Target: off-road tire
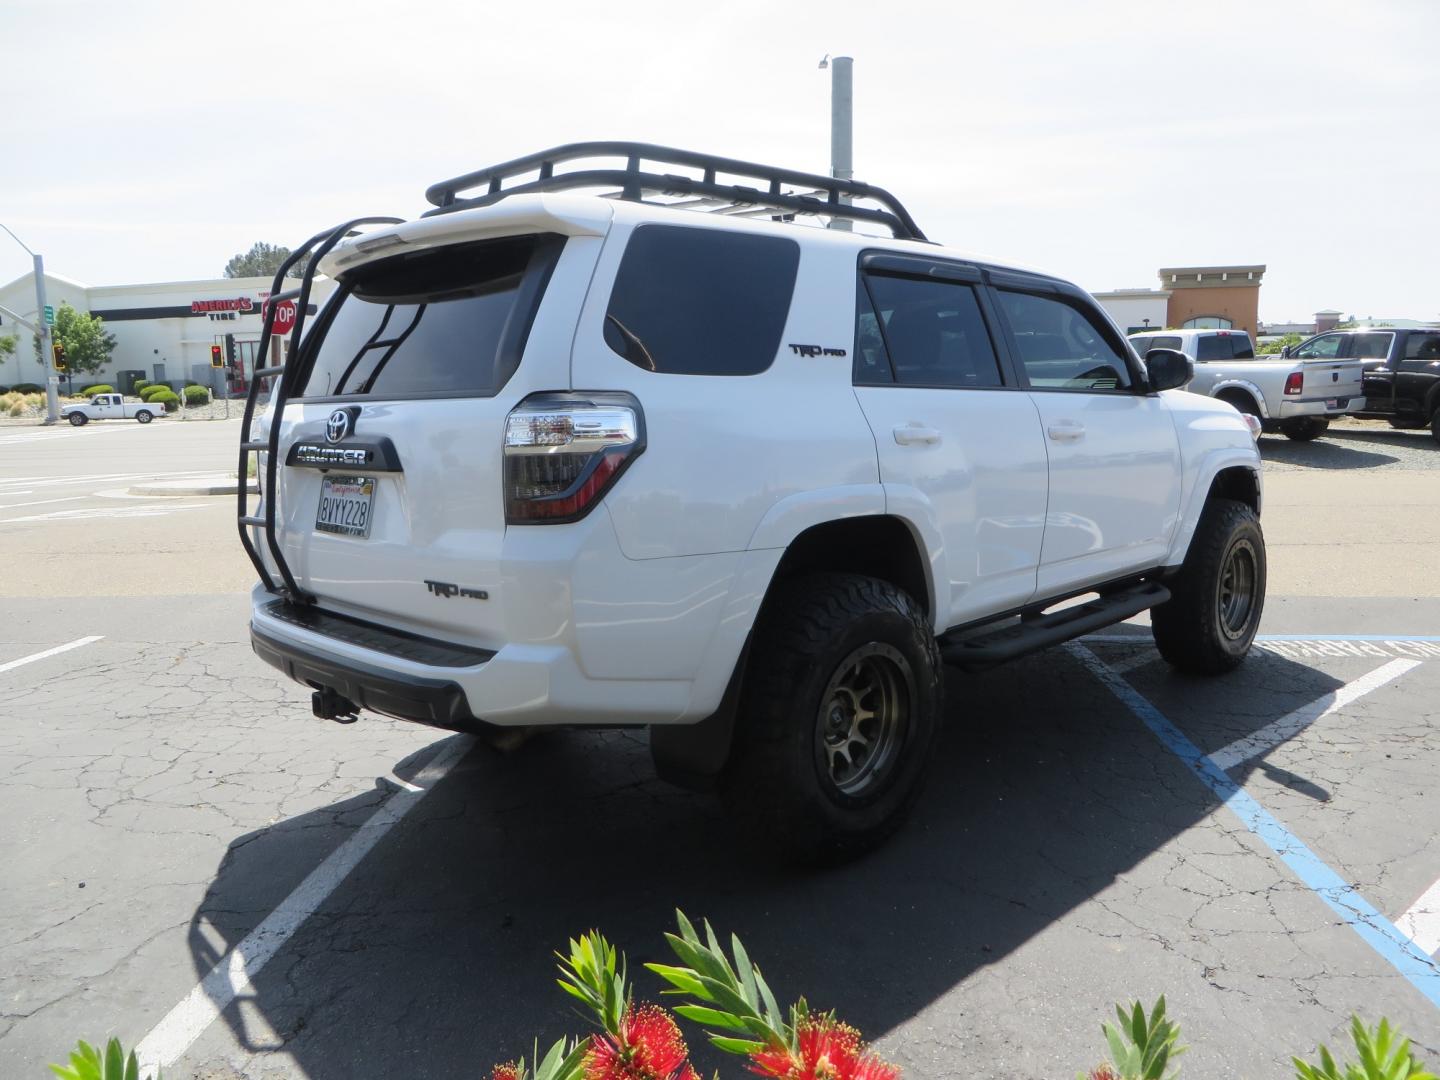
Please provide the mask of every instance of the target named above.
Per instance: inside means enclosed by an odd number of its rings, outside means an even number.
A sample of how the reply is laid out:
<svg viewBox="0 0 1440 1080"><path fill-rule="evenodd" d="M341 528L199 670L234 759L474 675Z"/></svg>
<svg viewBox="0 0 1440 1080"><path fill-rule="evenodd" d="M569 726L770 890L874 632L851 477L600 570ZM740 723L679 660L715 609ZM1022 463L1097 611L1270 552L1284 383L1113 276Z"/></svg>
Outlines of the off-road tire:
<svg viewBox="0 0 1440 1080"><path fill-rule="evenodd" d="M1281 425L1281 432L1289 439L1300 442L1311 441L1317 438L1328 430L1329 424L1328 420L1310 418L1297 418L1283 421Z"/></svg>
<svg viewBox="0 0 1440 1080"><path fill-rule="evenodd" d="M72 426L80 427L85 425L88 421L88 417L83 413L77 412L73 412L68 415L67 419Z"/></svg>
<svg viewBox="0 0 1440 1080"><path fill-rule="evenodd" d="M795 579L768 598L753 640L740 698L734 741L720 792L729 810L764 846L792 863L831 864L851 859L877 846L902 823L920 792L940 721L942 665L932 628L920 605L906 592L885 581L860 575L831 573ZM863 729L872 734L883 729L869 750L844 741ZM844 681L872 679L872 690L855 696ZM852 750L862 763L869 752L868 774L851 759ZM880 719L852 719L873 708ZM876 701L889 701L895 709L875 709Z"/></svg>
<svg viewBox="0 0 1440 1080"><path fill-rule="evenodd" d="M1171 599L1151 610L1152 631L1158 651L1173 667L1191 674L1214 675L1235 669L1249 651L1263 611L1266 579L1265 547L1258 517L1251 507L1239 501L1217 498L1207 501L1181 570L1169 583Z"/></svg>

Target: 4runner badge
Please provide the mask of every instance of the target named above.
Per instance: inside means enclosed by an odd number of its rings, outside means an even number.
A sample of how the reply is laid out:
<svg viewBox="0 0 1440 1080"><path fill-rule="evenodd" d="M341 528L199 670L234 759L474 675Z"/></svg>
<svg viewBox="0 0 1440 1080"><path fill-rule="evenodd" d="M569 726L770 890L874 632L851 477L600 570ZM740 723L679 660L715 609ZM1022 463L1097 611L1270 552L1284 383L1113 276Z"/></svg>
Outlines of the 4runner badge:
<svg viewBox="0 0 1440 1080"><path fill-rule="evenodd" d="M423 582L432 595L448 598L457 596L482 600L489 600L489 594L486 590L462 587L452 583L442 582L427 579Z"/></svg>
<svg viewBox="0 0 1440 1080"><path fill-rule="evenodd" d="M809 357L827 356L844 357L848 354L845 348L834 348L815 345L790 343L789 347L794 354Z"/></svg>

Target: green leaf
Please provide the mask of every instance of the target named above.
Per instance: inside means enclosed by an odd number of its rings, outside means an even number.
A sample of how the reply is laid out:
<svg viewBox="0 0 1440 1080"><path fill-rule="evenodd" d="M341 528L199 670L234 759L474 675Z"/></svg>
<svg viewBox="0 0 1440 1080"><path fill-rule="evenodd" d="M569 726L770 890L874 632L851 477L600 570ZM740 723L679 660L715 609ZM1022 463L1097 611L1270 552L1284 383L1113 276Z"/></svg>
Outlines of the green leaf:
<svg viewBox="0 0 1440 1080"><path fill-rule="evenodd" d="M766 1043L714 1035L709 1037L711 1043L719 1049L728 1053L747 1056L766 1048Z"/></svg>
<svg viewBox="0 0 1440 1080"><path fill-rule="evenodd" d="M673 1010L676 1014L699 1024L712 1026L734 1031L749 1030L743 1020L733 1014L697 1005L678 1005Z"/></svg>
<svg viewBox="0 0 1440 1080"><path fill-rule="evenodd" d="M742 992L748 1002L758 1010L760 1004L757 992L755 970L738 935L732 934L731 939L732 952L734 956L736 967L741 983Z"/></svg>
<svg viewBox="0 0 1440 1080"><path fill-rule="evenodd" d="M1129 1049L1120 1031L1110 1024L1103 1024L1102 1028L1110 1050L1113 1064L1118 1068L1122 1068Z"/></svg>
<svg viewBox="0 0 1440 1080"><path fill-rule="evenodd" d="M653 963L645 963L645 967L671 984L676 990L666 992L681 992L704 998L706 993L702 984L691 968L676 967Z"/></svg>

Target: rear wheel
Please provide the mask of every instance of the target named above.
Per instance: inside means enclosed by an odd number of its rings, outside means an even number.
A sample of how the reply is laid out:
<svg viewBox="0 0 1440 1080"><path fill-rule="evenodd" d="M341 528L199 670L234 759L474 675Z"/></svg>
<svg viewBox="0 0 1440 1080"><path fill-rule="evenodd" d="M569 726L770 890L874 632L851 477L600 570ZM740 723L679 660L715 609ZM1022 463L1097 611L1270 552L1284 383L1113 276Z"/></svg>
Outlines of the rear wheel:
<svg viewBox="0 0 1440 1080"><path fill-rule="evenodd" d="M70 423L74 426L78 427L82 426L88 422L88 416L80 412L71 412L68 417Z"/></svg>
<svg viewBox="0 0 1440 1080"><path fill-rule="evenodd" d="M1430 428L1433 437L1437 443L1440 443L1440 407L1431 415Z"/></svg>
<svg viewBox="0 0 1440 1080"><path fill-rule="evenodd" d="M1288 438L1294 441L1311 441L1318 437L1328 430L1329 424L1328 420L1305 417L1284 421L1281 426L1282 433Z"/></svg>
<svg viewBox="0 0 1440 1080"><path fill-rule="evenodd" d="M1249 505L1230 499L1212 499L1206 504L1180 573L1170 582L1172 599L1151 610L1152 630L1158 651L1172 666L1193 674L1217 674L1236 668L1248 652L1258 628L1265 598L1266 560L1264 541L1256 513Z"/></svg>
<svg viewBox="0 0 1440 1080"><path fill-rule="evenodd" d="M752 646L729 768L721 791L731 812L751 827L759 840L794 860L813 863L844 861L877 846L901 823L918 796L939 723L941 664L932 629L915 599L888 582L852 574L826 574L795 580L771 597Z"/></svg>
<svg viewBox="0 0 1440 1080"><path fill-rule="evenodd" d="M1246 414L1261 418L1260 411L1253 398L1247 392L1231 392L1220 395L1219 399L1230 404L1240 412Z"/></svg>
<svg viewBox="0 0 1440 1080"><path fill-rule="evenodd" d="M144 424L150 423L152 419L152 414L148 411L142 410L137 412L135 418L139 423Z"/></svg>

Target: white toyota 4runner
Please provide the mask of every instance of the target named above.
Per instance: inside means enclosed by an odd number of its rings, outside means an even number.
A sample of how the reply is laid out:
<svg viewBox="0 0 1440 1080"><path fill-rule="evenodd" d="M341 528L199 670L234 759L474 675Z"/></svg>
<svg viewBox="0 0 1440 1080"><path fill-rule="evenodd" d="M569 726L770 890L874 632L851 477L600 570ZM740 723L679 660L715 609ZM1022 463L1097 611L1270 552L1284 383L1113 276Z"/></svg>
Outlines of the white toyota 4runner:
<svg viewBox="0 0 1440 1080"><path fill-rule="evenodd" d="M930 244L894 197L869 185L641 144L589 143L558 148L432 186L422 218L350 221L299 248L339 285L309 330L297 319L288 364L256 373L276 382L264 417L248 401L240 460L260 454L261 505L241 505L241 537L262 579L253 594L252 641L259 656L312 689L315 714L349 721L360 708L445 728L493 732L532 725L648 726L656 768L669 780L715 787L794 856L839 859L878 843L915 801L941 722L941 665L980 669L1149 610L1160 654L1185 672L1221 673L1243 660L1261 618L1266 574L1259 458L1247 419L1226 403L1175 390L1192 375L1182 354L1155 349L1143 364L1097 303L1069 282ZM287 295L306 311L311 279ZM806 228L797 218L825 217L841 228Z"/></svg>

